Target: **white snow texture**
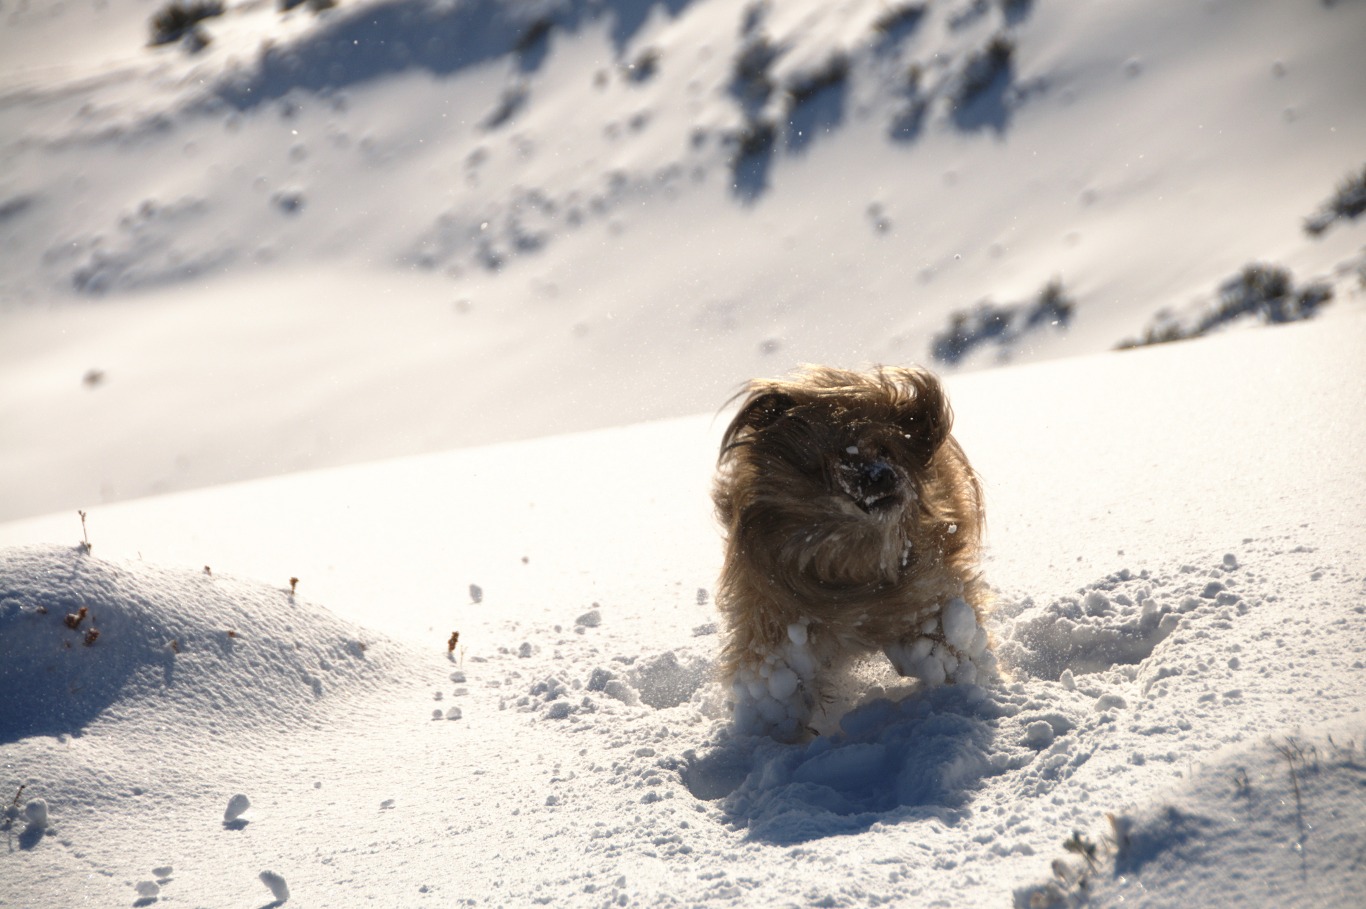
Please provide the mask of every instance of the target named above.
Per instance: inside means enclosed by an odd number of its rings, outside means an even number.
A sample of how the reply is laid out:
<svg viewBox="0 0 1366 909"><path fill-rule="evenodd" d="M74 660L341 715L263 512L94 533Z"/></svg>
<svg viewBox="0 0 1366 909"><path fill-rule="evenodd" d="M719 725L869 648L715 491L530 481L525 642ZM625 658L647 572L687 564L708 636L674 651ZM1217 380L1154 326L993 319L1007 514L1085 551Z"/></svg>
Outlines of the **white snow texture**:
<svg viewBox="0 0 1366 909"><path fill-rule="evenodd" d="M1366 629L1362 534L1317 533L1314 527L1364 527L1355 456L1364 428L1351 418L1366 378L1347 368L1366 336L1366 318L1127 355L954 382L964 441L995 490L989 575L998 585L993 622L1003 680L931 687L887 672L865 676L846 704L821 705L822 734L793 746L737 728L711 675L720 638L697 586L717 570L720 546L706 509L708 417L197 493L97 512L95 547L11 544L78 526L69 515L0 527L0 642L4 648L0 754L23 774L24 798L49 805L47 828L13 814L7 879L31 906L150 897L207 900L212 893L242 893L263 864L288 881L294 898L405 903L412 894L506 904L681 904L768 905L774 902L931 904L943 899L1026 906L1150 898L1153 904L1351 906L1366 809L1361 767ZM227 570L161 569L117 553L153 548L174 559L189 537L177 530L233 509L329 517L289 559L342 613L394 634L364 631L284 586L241 581ZM658 464L661 451L699 468L693 482L658 490L650 473L602 478L627 502L654 496L659 528L615 521L600 487L569 481L613 460ZM543 467L527 510L545 523L509 521L505 490L486 483L459 501L465 521L404 524L449 477L530 476ZM1136 499L1128 491L1151 463L1125 427L1164 413L1187 460ZM190 541L183 558L192 566L201 547L271 577L287 539L238 536L228 523L212 542ZM1057 425L1079 419L1103 445L1061 457L1045 443ZM953 606L938 631L962 653L975 653L980 632ZM1195 381L1280 350L1281 368L1220 384ZM1296 472L1302 445L1266 446L1295 426L1320 456L1316 472ZM1277 397L1288 386L1320 403L1320 421L1307 425ZM1144 377L1158 374L1193 405L1180 417ZM775 665L764 682L771 700L793 696L793 681ZM251 812L220 825L224 804L250 790ZM791 628L787 669L797 676L805 638ZM1105 515L1083 539L1071 530L1078 513ZM1094 457L1110 466L1102 480L1075 481ZM469 603L462 577L484 578L483 602ZM1230 469L1259 493L1228 493ZM1085 410L1084 398L1103 387L1107 407ZM329 572L338 552L370 553ZM461 629L459 652L446 652L450 624ZM1156 502L1172 503L1160 521L1146 521ZM110 875L77 874L92 861ZM387 527L387 549L367 528Z"/></svg>
<svg viewBox="0 0 1366 909"><path fill-rule="evenodd" d="M1354 206L1366 161L1366 3L1349 0L351 0L299 4L232 2L181 33L150 0L27 0L0 11L0 907L500 907L1109 907L1357 909L1366 890L1366 368L1366 219ZM953 601L911 642L857 664L816 701L805 625L725 690L714 592L723 550L708 496L729 399L752 378L807 364L923 364L943 374L958 440L984 483L986 624Z"/></svg>

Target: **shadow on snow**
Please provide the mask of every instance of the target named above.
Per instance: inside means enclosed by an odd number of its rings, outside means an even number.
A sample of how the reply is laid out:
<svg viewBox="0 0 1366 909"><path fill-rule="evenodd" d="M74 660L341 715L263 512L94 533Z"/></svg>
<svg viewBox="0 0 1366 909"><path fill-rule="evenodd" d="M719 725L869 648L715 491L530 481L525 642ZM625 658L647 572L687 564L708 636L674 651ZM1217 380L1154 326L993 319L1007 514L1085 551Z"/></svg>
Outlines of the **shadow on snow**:
<svg viewBox="0 0 1366 909"><path fill-rule="evenodd" d="M766 739L728 738L707 754L689 753L679 771L690 792L700 800L720 800L728 823L747 831L747 838L779 845L791 845L831 836L863 832L875 824L934 820L950 825L956 823L981 780L1006 770L993 756L996 722L1003 714L987 692L974 686L946 686L895 703L884 699L865 704L842 718L840 734L817 738L804 745L783 745Z"/></svg>
<svg viewBox="0 0 1366 909"><path fill-rule="evenodd" d="M301 41L280 49L267 49L251 73L220 85L216 95L240 111L283 97L294 89L317 92L335 91L387 76L418 70L444 76L509 55L524 73L538 69L548 55L551 37L558 30L573 31L605 14L611 17L610 38L620 55L657 7L675 17L691 0L573 0L552 12L538 12L535 5L508 4L499 0L474 0L445 4L392 0L338 14Z"/></svg>
<svg viewBox="0 0 1366 909"><path fill-rule="evenodd" d="M0 700L0 746L31 736L78 735L120 697L124 685L138 672L157 674L168 689L174 684L174 658L170 650L139 654L139 659L109 658L105 640L133 635L138 622L121 608L116 572L99 569L79 547L64 552L64 557L47 562L42 585L36 586L29 580L9 577L0 564L0 686L7 692ZM18 566L24 556L10 553L9 563ZM90 637L98 622L98 636Z"/></svg>

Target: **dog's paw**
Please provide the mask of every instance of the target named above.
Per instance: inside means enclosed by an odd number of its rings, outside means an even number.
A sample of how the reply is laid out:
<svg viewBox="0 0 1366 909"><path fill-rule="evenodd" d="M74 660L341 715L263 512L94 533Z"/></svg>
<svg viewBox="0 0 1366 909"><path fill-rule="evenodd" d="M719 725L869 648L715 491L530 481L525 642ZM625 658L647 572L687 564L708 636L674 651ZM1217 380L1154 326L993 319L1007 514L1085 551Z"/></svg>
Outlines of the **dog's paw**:
<svg viewBox="0 0 1366 909"><path fill-rule="evenodd" d="M735 723L738 730L747 734L768 735L780 741L795 741L805 734L810 720L814 702L812 681L815 673L815 663L808 646L806 625L795 624L788 627L788 639L780 646L739 666L732 683Z"/></svg>
<svg viewBox="0 0 1366 909"><path fill-rule="evenodd" d="M896 671L903 676L917 679L929 687L949 683L971 684L996 676L995 656L987 647L988 637L971 606L961 598L955 598L942 609L939 616L924 623L919 636L886 647L884 651Z"/></svg>

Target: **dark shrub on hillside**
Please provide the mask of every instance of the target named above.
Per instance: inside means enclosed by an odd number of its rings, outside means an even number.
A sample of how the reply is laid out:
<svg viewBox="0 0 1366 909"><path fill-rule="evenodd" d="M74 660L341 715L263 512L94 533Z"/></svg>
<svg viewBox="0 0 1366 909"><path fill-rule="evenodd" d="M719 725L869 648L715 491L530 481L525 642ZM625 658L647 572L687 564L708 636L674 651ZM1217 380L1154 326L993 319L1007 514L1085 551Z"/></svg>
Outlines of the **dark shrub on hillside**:
<svg viewBox="0 0 1366 909"><path fill-rule="evenodd" d="M623 74L628 81L638 83L647 81L654 77L658 71L661 55L660 51L655 48L646 48L629 63L623 67Z"/></svg>
<svg viewBox="0 0 1366 909"><path fill-rule="evenodd" d="M849 69L848 57L840 53L834 53L823 64L812 70L795 75L785 86L790 108L794 109L812 99L822 91L842 85L848 77Z"/></svg>
<svg viewBox="0 0 1366 909"><path fill-rule="evenodd" d="M768 154L772 151L776 136L776 130L773 124L765 120L749 120L744 123L742 127L736 134L726 137L734 152L733 162Z"/></svg>
<svg viewBox="0 0 1366 909"><path fill-rule="evenodd" d="M1326 231L1336 220L1351 220L1366 212L1366 166L1358 173L1351 174L1340 183L1334 195L1321 206L1319 212L1305 219L1305 231L1314 237Z"/></svg>
<svg viewBox="0 0 1366 909"><path fill-rule="evenodd" d="M1250 318L1266 324L1279 324L1312 318L1320 308L1332 300L1332 288L1327 284L1316 282L1297 289L1289 270L1275 265L1254 262L1220 285L1216 301L1186 323L1169 312L1159 313L1140 338L1123 341L1117 348L1125 349L1200 337L1232 322Z"/></svg>
<svg viewBox="0 0 1366 909"><path fill-rule="evenodd" d="M151 43L157 45L173 42L196 30L198 23L206 19L222 15L224 8L220 0L174 0L154 14L150 21ZM207 44L207 38L200 36L200 41Z"/></svg>
<svg viewBox="0 0 1366 909"><path fill-rule="evenodd" d="M555 25L554 19L547 17L540 17L530 22L516 40L513 49L518 54L530 53L547 41Z"/></svg>
<svg viewBox="0 0 1366 909"><path fill-rule="evenodd" d="M1332 291L1326 284L1312 284L1298 291L1294 288L1291 272L1281 267L1257 263L1245 267L1241 273L1220 286L1218 305L1198 323L1197 331L1202 334L1218 326L1249 315L1260 318L1264 323L1275 324L1311 318L1322 304L1331 299Z"/></svg>
<svg viewBox="0 0 1366 909"><path fill-rule="evenodd" d="M1331 202L1332 208L1340 218L1354 218L1366 211L1366 166L1360 173L1349 177L1340 185L1337 194Z"/></svg>
<svg viewBox="0 0 1366 909"><path fill-rule="evenodd" d="M883 11L874 22L872 27L875 32L889 40L895 41L912 32L918 27L926 12L926 5L922 2L910 2L885 6Z"/></svg>
<svg viewBox="0 0 1366 909"><path fill-rule="evenodd" d="M997 304L987 301L977 304L973 309L956 311L951 316L948 328L934 337L931 348L932 355L938 362L955 365L979 346L992 342L998 344L1002 351L1028 334L1047 326L1065 328L1070 321L1076 304L1065 295L1060 279L1054 279L1047 284L1033 301L1013 304Z"/></svg>
<svg viewBox="0 0 1366 909"><path fill-rule="evenodd" d="M985 48L970 55L960 75L955 94L955 101L960 105L966 105L984 92L996 79L1009 71L1015 49L1014 44L1006 35L995 35Z"/></svg>
<svg viewBox="0 0 1366 909"><path fill-rule="evenodd" d="M760 34L745 40L734 62L730 91L731 95L740 101L743 107L753 110L762 107L774 88L770 67L783 52Z"/></svg>

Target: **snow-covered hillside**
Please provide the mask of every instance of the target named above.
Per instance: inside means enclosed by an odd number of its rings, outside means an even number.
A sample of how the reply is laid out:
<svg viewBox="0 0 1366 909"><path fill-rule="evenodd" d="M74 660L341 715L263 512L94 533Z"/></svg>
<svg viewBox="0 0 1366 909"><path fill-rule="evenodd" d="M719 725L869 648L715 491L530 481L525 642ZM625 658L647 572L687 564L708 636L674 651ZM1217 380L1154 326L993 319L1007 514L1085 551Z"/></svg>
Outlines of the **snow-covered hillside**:
<svg viewBox="0 0 1366 909"><path fill-rule="evenodd" d="M74 512L0 527L0 761L19 793L0 865L0 903L21 906L260 903L282 879L292 902L332 905L979 905L1354 906L1366 833L1362 746L1366 730L1366 488L1361 482L1364 314L1340 310L1303 325L958 376L950 380L959 438L987 481L990 581L999 594L993 629L1011 677L1001 686L918 690L870 670L861 704L829 708L841 731L795 746L735 734L710 675L719 642L709 595L721 554L705 493L721 422L695 417L278 478L90 510L88 553Z"/></svg>
<svg viewBox="0 0 1366 909"><path fill-rule="evenodd" d="M957 369L1104 350L1144 334L1165 309L1193 324L1218 304L1219 286L1256 260L1288 268L1298 289L1320 281L1340 304L1358 294L1364 223L1348 218L1312 236L1302 225L1363 162L1366 6L1350 2L948 0L944 2L687 0L346 0L329 9L235 1L197 27L202 38L148 46L155 1L113 0L91 5L32 0L0 12L0 473L25 478L0 494L0 516L10 518L246 478L712 410L744 379L807 361L847 364L924 362Z"/></svg>
<svg viewBox="0 0 1366 909"><path fill-rule="evenodd" d="M1361 482L1366 208L1366 4L1345 0L925 0L341 0L336 4L232 0L174 39L148 44L164 0L29 0L0 7L0 831L0 907L208 905L433 906L1355 906L1366 885L1366 484ZM870 664L849 701L827 704L819 738L789 746L736 731L713 673L720 640L712 597L722 546L707 496L727 400L743 381L806 362L924 364L946 373L960 440L985 481L992 632L1008 678L1000 684L922 690Z"/></svg>

